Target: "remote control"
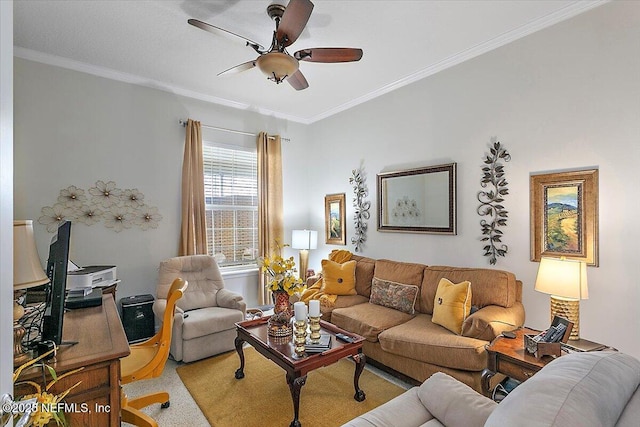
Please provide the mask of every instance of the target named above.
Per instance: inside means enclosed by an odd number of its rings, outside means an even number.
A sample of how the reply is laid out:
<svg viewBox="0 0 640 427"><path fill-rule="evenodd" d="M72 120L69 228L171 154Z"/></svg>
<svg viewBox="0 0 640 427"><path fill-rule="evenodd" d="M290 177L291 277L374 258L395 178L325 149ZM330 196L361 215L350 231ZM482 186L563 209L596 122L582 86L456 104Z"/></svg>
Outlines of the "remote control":
<svg viewBox="0 0 640 427"><path fill-rule="evenodd" d="M353 341L355 340L351 337L341 333L337 333L335 337L344 342L351 343L355 342Z"/></svg>

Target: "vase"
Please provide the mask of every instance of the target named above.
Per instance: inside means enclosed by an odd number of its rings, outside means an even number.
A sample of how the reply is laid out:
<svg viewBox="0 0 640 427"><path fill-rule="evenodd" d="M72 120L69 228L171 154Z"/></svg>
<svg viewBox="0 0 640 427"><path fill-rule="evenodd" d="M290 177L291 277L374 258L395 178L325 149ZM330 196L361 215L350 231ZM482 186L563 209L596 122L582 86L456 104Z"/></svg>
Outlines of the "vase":
<svg viewBox="0 0 640 427"><path fill-rule="evenodd" d="M292 335L293 329L291 325L291 312L288 293L283 291L273 291L274 307L274 314L269 318L268 325L268 335L276 337L287 337Z"/></svg>
<svg viewBox="0 0 640 427"><path fill-rule="evenodd" d="M290 316L291 312L289 298L288 293L284 291L273 291L274 303L274 313L287 312Z"/></svg>

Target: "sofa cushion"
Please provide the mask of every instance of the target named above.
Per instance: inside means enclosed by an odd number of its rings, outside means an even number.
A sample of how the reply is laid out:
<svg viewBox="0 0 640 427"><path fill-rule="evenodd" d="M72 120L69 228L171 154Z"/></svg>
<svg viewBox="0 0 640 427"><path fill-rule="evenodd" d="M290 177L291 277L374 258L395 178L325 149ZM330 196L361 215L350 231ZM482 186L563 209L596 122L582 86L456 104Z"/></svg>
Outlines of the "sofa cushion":
<svg viewBox="0 0 640 427"><path fill-rule="evenodd" d="M345 308L338 308L333 310L331 314L331 322L337 326L348 331L361 335L369 341L374 342L378 342L378 336L382 331L410 320L413 316L397 310L369 303L365 303Z"/></svg>
<svg viewBox="0 0 640 427"><path fill-rule="evenodd" d="M321 261L323 272L323 285L322 289L325 294L342 295L353 295L357 294L355 287L355 273L356 261L353 260L342 263L335 262L331 260L324 259Z"/></svg>
<svg viewBox="0 0 640 427"><path fill-rule="evenodd" d="M392 308L410 314L414 314L414 309L415 303L419 290L418 286L412 285L407 285L390 281L382 280L374 277L372 283L370 303Z"/></svg>
<svg viewBox="0 0 640 427"><path fill-rule="evenodd" d="M234 309L230 309L219 307L206 307L200 309L189 311L183 314L182 336L183 340L188 340L215 333L222 331L235 329L235 323L243 320L244 312Z"/></svg>
<svg viewBox="0 0 640 427"><path fill-rule="evenodd" d="M442 372L437 372L430 377L419 387L418 396L425 408L444 425L448 427L482 427L497 405L494 401L480 394L465 384Z"/></svg>
<svg viewBox="0 0 640 427"><path fill-rule="evenodd" d="M351 259L357 261L355 274L356 278L356 290L358 294L368 298L370 294L371 283L374 276L375 260L371 258L359 256L354 254Z"/></svg>
<svg viewBox="0 0 640 427"><path fill-rule="evenodd" d="M406 357L422 362L454 369L472 371L481 371L486 368L487 358L485 350L486 341L456 335L444 328L433 323L430 315L422 314L417 314L414 318L396 326L386 329L377 336L383 350L389 353Z"/></svg>
<svg viewBox="0 0 640 427"><path fill-rule="evenodd" d="M530 379L523 383L506 396L487 420L486 427L511 425L526 426L568 426L595 427L615 425L628 402L640 384L640 361L623 353L604 351L569 354L558 358L547 365ZM532 405L535 398L535 416L531 417Z"/></svg>
<svg viewBox="0 0 640 427"><path fill-rule="evenodd" d="M638 420L640 420L640 388L638 388L633 395L629 400L620 417L615 427L637 427L638 423Z"/></svg>
<svg viewBox="0 0 640 427"><path fill-rule="evenodd" d="M157 286L157 297L165 300L174 278L181 277L189 283L186 291L176 304L179 308L185 311L218 305L216 295L219 289L224 288L224 282L218 266L213 257L208 255L195 255L189 256L176 257L165 260L160 263Z"/></svg>
<svg viewBox="0 0 640 427"><path fill-rule="evenodd" d="M424 276L421 286L421 294L416 309L422 313L433 314L435 294L441 278L446 278L452 282L457 283L470 280L472 289L472 305L481 308L488 305L496 305L504 307L511 307L516 300L518 290L514 273L498 270L478 268L467 268L443 266L431 266L424 269Z"/></svg>
<svg viewBox="0 0 640 427"><path fill-rule="evenodd" d="M434 418L426 409L418 397L418 387L413 387L402 394L374 409L346 423L341 427L396 427L398 424L398 417L400 413L402 417L402 423L407 426L420 426Z"/></svg>
<svg viewBox="0 0 640 427"><path fill-rule="evenodd" d="M374 276L382 280L386 280L409 285L421 286L423 278L423 273L425 266L421 264L409 263L393 261L381 259L376 261L375 265Z"/></svg>
<svg viewBox="0 0 640 427"><path fill-rule="evenodd" d="M331 306L327 305L321 305L322 320L329 321L331 320L331 313L334 309L347 307L368 302L368 298L361 295L350 295L348 296L338 296L335 302Z"/></svg>
<svg viewBox="0 0 640 427"><path fill-rule="evenodd" d="M469 315L471 308L471 284L468 280L455 284L445 278L441 278L435 297L433 314L432 319L433 322L446 328L459 336L462 332L462 325L464 321Z"/></svg>

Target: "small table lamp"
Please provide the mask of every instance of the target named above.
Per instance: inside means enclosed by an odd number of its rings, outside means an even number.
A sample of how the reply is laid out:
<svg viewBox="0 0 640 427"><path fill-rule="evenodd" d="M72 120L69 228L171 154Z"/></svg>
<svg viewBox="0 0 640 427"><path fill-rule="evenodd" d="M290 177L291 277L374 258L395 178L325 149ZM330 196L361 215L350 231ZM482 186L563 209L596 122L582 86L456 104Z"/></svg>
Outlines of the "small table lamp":
<svg viewBox="0 0 640 427"><path fill-rule="evenodd" d="M31 359L30 355L24 351L21 342L26 330L19 322L24 314L24 308L17 302L25 289L49 283L49 280L42 268L36 246L34 237L32 220L15 220L13 230L13 276L14 298L13 314L14 328L14 366L18 366L26 362Z"/></svg>
<svg viewBox="0 0 640 427"><path fill-rule="evenodd" d="M306 280L307 276L308 259L309 249L317 249L317 240L318 232L310 230L293 230L292 235L292 249L300 249L299 258L299 276L302 280Z"/></svg>
<svg viewBox="0 0 640 427"><path fill-rule="evenodd" d="M555 316L564 317L574 324L569 339L574 340L579 340L579 299L588 299L586 263L582 261L562 258L550 258L542 257L540 263L534 289L551 295L551 320Z"/></svg>

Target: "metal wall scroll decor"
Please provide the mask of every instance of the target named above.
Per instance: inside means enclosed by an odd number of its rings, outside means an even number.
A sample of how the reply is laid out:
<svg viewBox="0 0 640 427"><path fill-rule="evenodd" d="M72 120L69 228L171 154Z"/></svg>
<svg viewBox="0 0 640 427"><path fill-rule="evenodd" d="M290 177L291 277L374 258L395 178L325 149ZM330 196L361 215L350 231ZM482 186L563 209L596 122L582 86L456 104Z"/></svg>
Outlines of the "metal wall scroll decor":
<svg viewBox="0 0 640 427"><path fill-rule="evenodd" d="M365 199L368 195L368 189L365 182L366 178L362 165L360 168L352 170L352 177L348 180L353 186L354 197L353 200L353 205L355 209L354 218L354 225L355 235L352 237L351 242L354 246L354 250L358 252L362 251L362 247L366 239L366 234L368 226L367 221L370 217L369 211L371 203Z"/></svg>
<svg viewBox="0 0 640 427"><path fill-rule="evenodd" d="M158 213L158 208L149 206L144 202L145 196L136 188L123 190L117 187L114 181L105 182L100 180L87 191L73 185L60 191L57 201L53 206L42 207L42 215L38 219L38 223L46 225L48 232L55 232L59 224L66 220L80 222L90 226L102 221L106 227L118 232L136 226L144 230L157 227L163 216Z"/></svg>
<svg viewBox="0 0 640 427"><path fill-rule="evenodd" d="M506 162L510 161L511 157L507 150L503 147L496 137L491 137L490 154L486 156L482 170L481 187L486 188L490 186L490 190L478 192L477 197L481 204L477 209L479 216L490 216L490 220L482 219L480 223L483 236L480 240L488 243L483 247L484 256L488 256L491 265L495 265L498 257L505 257L508 251L508 246L502 243L503 231L498 229L507 225L508 212L503 205L504 198L508 193L504 167L502 161Z"/></svg>

